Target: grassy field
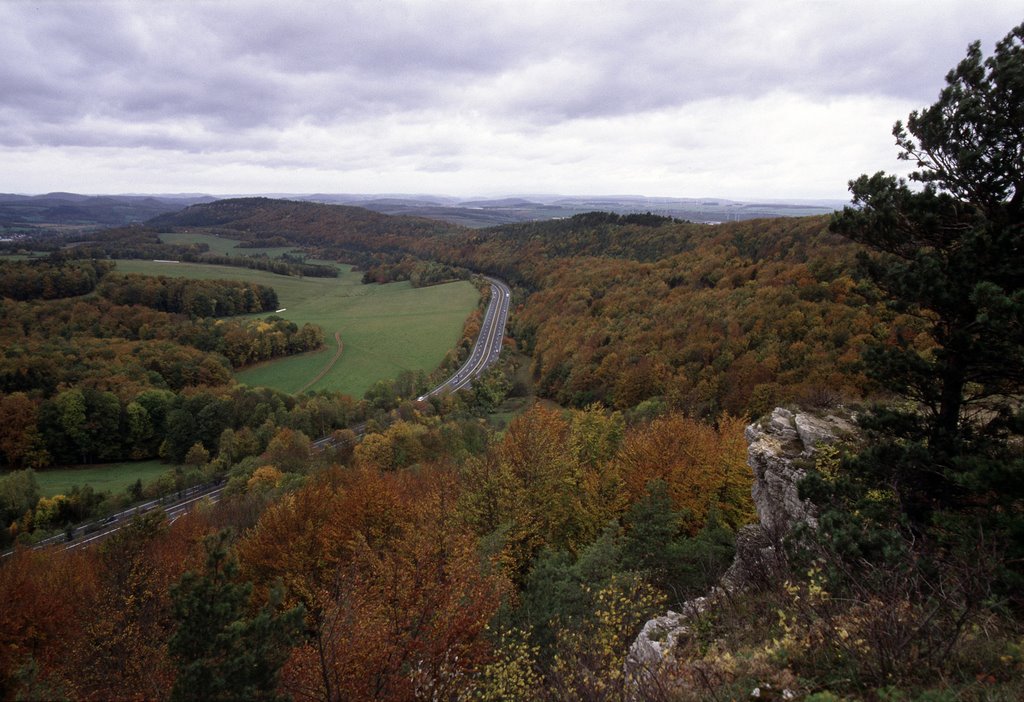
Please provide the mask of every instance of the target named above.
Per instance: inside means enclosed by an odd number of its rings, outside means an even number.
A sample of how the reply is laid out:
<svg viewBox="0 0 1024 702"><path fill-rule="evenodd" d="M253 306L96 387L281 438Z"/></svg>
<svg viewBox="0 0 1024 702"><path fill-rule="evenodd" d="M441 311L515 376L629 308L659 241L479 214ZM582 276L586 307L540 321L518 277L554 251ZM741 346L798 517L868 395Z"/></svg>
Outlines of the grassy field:
<svg viewBox="0 0 1024 702"><path fill-rule="evenodd" d="M160 238L164 243L181 245L196 243L204 243L208 245L210 253L234 256L253 256L264 254L270 258L275 258L297 249L295 247L251 248L235 248L240 241L206 234L187 232L161 233Z"/></svg>
<svg viewBox="0 0 1024 702"><path fill-rule="evenodd" d="M48 496L67 493L75 485L82 486L91 485L96 492L108 491L112 493L122 492L139 478L144 484L169 470L170 466L157 460L147 461L119 463L77 468L51 469L36 472L36 479L39 485L41 495Z"/></svg>
<svg viewBox="0 0 1024 702"><path fill-rule="evenodd" d="M415 289L407 282L382 285L362 285L360 275L343 266L338 278L297 278L246 269L198 264L163 264L146 261L122 261L117 262L117 271L205 279L222 278L248 280L271 286L277 291L281 307L286 309L280 315L301 325L309 321L323 328L327 348L320 352L282 359L247 369L237 374L238 380L249 385L263 385L291 393L297 392L329 362L335 351L333 339L335 332L340 332L344 350L338 362L311 390L330 389L361 397L376 380L392 378L404 370L432 371L459 339L464 321L477 304L479 295L475 287L465 281Z"/></svg>

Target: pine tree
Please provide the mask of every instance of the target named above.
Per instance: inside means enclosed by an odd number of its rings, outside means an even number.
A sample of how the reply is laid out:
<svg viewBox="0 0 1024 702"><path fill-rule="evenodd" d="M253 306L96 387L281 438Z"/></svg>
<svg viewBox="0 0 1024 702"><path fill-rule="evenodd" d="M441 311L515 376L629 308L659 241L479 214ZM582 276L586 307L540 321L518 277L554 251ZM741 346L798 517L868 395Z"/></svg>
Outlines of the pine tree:
<svg viewBox="0 0 1024 702"><path fill-rule="evenodd" d="M955 553L975 555L995 547L1004 566L999 577L1006 594L1017 590L1024 551L1024 461L1020 449L1024 426L1021 398L1024 392L1024 23L998 43L994 55L984 60L977 42L969 47L966 58L948 74L938 101L893 127L900 158L917 164L909 182L881 173L852 180L853 205L835 216L830 228L866 246L859 259L863 271L893 308L920 318L930 338L905 339L868 349L864 368L898 401L874 408L861 419L869 434L868 446L836 476L813 475L803 486L806 495L823 505L821 530L846 560L868 559L901 565L945 562Z"/></svg>
<svg viewBox="0 0 1024 702"><path fill-rule="evenodd" d="M283 612L279 612L280 594L272 592L268 603L255 613L251 612L252 583L240 581L237 558L227 550L231 532L225 531L206 539L207 560L205 573L187 572L171 591L178 628L168 645L170 652L177 662L179 672L171 693L171 700L280 700L276 692L278 672L287 658L301 628L304 612L302 606Z"/></svg>
<svg viewBox="0 0 1024 702"><path fill-rule="evenodd" d="M1024 23L998 43L994 55L984 60L977 42L969 47L966 58L948 74L937 103L896 124L893 131L902 160L914 161L918 169L910 175L911 183L880 173L850 182L853 204L835 217L830 228L869 248L861 257L862 268L895 308L919 316L927 326L930 344L910 340L871 349L866 358L867 371L885 388L910 402L901 408L874 412L867 423L887 437L864 464L884 475L913 524L926 524L937 510L960 509L981 503L1019 510L1024 491L1020 462L1006 454L1007 441L1024 427L1019 401L1024 382Z"/></svg>

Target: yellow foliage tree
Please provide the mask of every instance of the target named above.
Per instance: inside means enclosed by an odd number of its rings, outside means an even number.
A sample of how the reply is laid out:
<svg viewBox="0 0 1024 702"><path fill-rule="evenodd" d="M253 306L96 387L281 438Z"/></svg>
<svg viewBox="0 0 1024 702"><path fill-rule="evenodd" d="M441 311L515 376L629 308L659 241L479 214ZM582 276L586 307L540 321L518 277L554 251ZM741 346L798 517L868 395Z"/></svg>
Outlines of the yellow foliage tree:
<svg viewBox="0 0 1024 702"><path fill-rule="evenodd" d="M419 439L429 431L424 426L404 421L397 421L384 432L368 434L355 448L355 456L360 466L388 471L395 470L415 463L422 457L423 449Z"/></svg>
<svg viewBox="0 0 1024 702"><path fill-rule="evenodd" d="M622 662L629 647L643 623L664 606L665 596L641 578L629 575L615 578L594 594L595 611L580 627L560 630L556 646L556 652L547 681L548 691L553 699L582 702L623 700L628 692Z"/></svg>
<svg viewBox="0 0 1024 702"><path fill-rule="evenodd" d="M247 489L252 492L260 492L278 487L280 486L283 476L282 472L272 465L265 465L257 468L253 473L247 483Z"/></svg>

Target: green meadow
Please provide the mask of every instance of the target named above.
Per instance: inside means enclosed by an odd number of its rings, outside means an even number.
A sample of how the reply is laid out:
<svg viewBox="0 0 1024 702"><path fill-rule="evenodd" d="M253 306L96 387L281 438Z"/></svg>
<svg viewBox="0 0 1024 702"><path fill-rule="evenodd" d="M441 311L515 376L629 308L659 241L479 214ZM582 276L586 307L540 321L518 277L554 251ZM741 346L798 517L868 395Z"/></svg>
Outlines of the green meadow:
<svg viewBox="0 0 1024 702"><path fill-rule="evenodd" d="M113 493L123 492L139 478L144 484L169 470L170 466L158 460L116 463L77 468L49 469L35 472L35 477L40 489L40 495L51 496L58 494L67 494L74 485L82 486L89 485L97 492L107 491Z"/></svg>
<svg viewBox="0 0 1024 702"><path fill-rule="evenodd" d="M301 325L307 322L317 324L324 330L325 347L323 351L273 361L240 371L236 377L240 382L253 386L266 386L290 393L298 392L329 364L336 351L334 335L339 332L344 350L337 362L310 390L330 389L359 397L376 381L397 376L403 370L433 371L459 340L465 319L478 303L480 293L467 280L424 288L413 288L408 282L363 286L360 273L353 272L349 266L339 266L339 278L297 278L241 268L183 263L174 264L119 259L116 270L122 272L206 279L218 278L248 280L273 287L277 292L283 317Z"/></svg>
<svg viewBox="0 0 1024 702"><path fill-rule="evenodd" d="M208 244L210 253L221 255L236 256L250 256L265 255L270 258L275 258L297 249L295 247L251 248L237 248L239 241L212 235L192 232L178 232L174 233L160 233L160 238L164 243L181 245L197 243Z"/></svg>

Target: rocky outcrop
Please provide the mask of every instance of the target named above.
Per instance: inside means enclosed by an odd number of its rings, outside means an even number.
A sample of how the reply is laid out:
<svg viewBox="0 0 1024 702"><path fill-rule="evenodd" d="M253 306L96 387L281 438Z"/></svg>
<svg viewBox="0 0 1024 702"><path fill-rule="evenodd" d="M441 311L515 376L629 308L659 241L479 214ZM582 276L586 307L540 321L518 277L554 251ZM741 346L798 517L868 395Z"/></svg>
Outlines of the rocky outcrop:
<svg viewBox="0 0 1024 702"><path fill-rule="evenodd" d="M811 505L799 498L797 485L804 476L817 445L830 443L852 434L854 428L849 419L833 415L821 417L777 407L765 421L749 425L745 433L748 444L748 463L754 474L752 493L762 529L775 536L784 535L800 522L816 527L816 519Z"/></svg>
<svg viewBox="0 0 1024 702"><path fill-rule="evenodd" d="M647 621L631 647L626 662L626 675L633 680L635 687L644 687L651 676L657 675L663 664L671 655L680 639L690 634L689 622L706 610L716 594L710 597L702 597L687 601L679 612L669 611L664 615Z"/></svg>
<svg viewBox="0 0 1024 702"><path fill-rule="evenodd" d="M822 416L777 407L770 416L747 427L745 433L748 444L748 464L753 472L752 493L760 522L741 529L736 538L736 555L733 563L716 588L706 596L685 603L679 610L648 621L632 645L626 661L626 672L638 690L642 690L653 678L681 640L688 636L690 623L695 616L715 606L717 600L732 592L771 581L784 565L784 557L780 548L781 541L797 524L817 525L813 505L799 498L798 484L813 463L816 449L822 445L850 438L856 432L851 416L836 413Z"/></svg>
<svg viewBox="0 0 1024 702"><path fill-rule="evenodd" d="M745 527L737 533L735 560L722 579L720 586L730 591L769 583L784 565L784 557L779 547L783 538L797 525L818 526L813 505L799 497L798 486L808 467L813 464L816 447L852 437L855 428L849 416L834 414L820 416L798 411L794 412L780 407L762 421L747 426L745 435L748 445L748 463L753 473L752 495L760 522Z"/></svg>

